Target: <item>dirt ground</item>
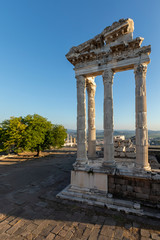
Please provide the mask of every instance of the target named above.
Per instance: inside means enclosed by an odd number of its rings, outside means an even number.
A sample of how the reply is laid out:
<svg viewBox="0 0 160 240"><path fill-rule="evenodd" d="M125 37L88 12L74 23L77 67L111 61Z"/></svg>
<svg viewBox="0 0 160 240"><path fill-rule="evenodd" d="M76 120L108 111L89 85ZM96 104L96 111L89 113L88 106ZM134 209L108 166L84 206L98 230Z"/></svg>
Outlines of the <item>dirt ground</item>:
<svg viewBox="0 0 160 240"><path fill-rule="evenodd" d="M95 207L70 201L62 200L56 198L56 194L66 187L70 182L70 173L72 166L76 159L76 148L62 148L64 149L44 152L40 158L34 157L34 153L24 153L19 155L10 155L4 158L0 156L0 240L7 239L17 240L22 239L45 239L49 240L54 239L87 239L91 240L114 239L132 240L137 239L149 239L160 240L160 223L158 220L121 213L102 208Z"/></svg>

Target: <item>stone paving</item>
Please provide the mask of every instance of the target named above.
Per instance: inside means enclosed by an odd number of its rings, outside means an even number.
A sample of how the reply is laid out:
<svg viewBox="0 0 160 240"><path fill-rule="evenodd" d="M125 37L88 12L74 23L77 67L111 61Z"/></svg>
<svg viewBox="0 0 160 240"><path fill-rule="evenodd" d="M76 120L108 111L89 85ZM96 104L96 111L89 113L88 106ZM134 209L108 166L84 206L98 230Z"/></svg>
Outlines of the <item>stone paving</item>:
<svg viewBox="0 0 160 240"><path fill-rule="evenodd" d="M76 240L80 239L87 240L98 240L121 239L126 240L151 239L156 240L160 239L160 222L155 219L143 218L114 211L102 208L95 207L69 201L57 199L56 194L70 183L70 171L74 162L76 157L76 153L74 149L62 149L64 150L55 151L38 159L27 158L16 156L0 160L0 234L0 240L7 239L17 240L24 239L33 240L31 239L42 240L44 239L49 240L55 239Z"/></svg>

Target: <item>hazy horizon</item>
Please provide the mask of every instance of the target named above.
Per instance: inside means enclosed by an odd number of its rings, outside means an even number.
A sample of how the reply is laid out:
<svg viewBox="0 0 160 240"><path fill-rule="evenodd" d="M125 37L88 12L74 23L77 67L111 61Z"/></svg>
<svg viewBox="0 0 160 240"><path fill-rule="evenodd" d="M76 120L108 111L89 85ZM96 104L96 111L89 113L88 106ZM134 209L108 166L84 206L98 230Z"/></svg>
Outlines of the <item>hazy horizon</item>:
<svg viewBox="0 0 160 240"><path fill-rule="evenodd" d="M134 131L137 129L113 129L113 131ZM155 131L160 132L160 130L156 130L148 129L148 131ZM73 129L67 128L67 130L70 130L77 131L77 129ZM96 129L96 131L104 131L104 129ZM88 131L88 128L87 129Z"/></svg>

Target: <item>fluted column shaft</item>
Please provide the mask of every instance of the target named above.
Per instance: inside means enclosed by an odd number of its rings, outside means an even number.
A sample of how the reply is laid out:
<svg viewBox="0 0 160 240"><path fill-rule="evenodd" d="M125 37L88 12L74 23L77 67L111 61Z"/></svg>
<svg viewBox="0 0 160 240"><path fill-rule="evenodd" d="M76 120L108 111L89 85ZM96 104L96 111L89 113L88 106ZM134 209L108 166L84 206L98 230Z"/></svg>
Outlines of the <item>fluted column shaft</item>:
<svg viewBox="0 0 160 240"><path fill-rule="evenodd" d="M87 79L87 84L88 102L88 157L93 158L97 157L96 156L96 135L95 118L95 97L96 85L94 81L94 77L91 77Z"/></svg>
<svg viewBox="0 0 160 240"><path fill-rule="evenodd" d="M146 80L147 64L140 64L136 66L135 66L134 70L135 76L135 80L136 88L135 92L136 100L136 168L141 168L145 170L151 169L150 168L150 166L148 162L148 138L147 119L147 113L146 94Z"/></svg>
<svg viewBox="0 0 160 240"><path fill-rule="evenodd" d="M114 151L113 132L113 92L112 94L113 78L114 74L112 70L110 68L109 70L105 70L103 74L104 92L104 165L108 166L113 165L115 164L114 157Z"/></svg>
<svg viewBox="0 0 160 240"><path fill-rule="evenodd" d="M84 76L78 76L76 77L77 81L77 162L79 162L79 164L85 164L87 161L87 151L86 132L86 80Z"/></svg>

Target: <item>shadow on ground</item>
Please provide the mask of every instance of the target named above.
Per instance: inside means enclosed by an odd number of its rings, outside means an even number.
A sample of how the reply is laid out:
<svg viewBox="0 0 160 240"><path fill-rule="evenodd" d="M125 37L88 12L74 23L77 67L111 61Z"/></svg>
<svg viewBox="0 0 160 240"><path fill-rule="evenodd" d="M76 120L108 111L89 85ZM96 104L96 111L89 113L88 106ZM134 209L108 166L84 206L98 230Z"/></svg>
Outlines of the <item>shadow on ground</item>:
<svg viewBox="0 0 160 240"><path fill-rule="evenodd" d="M56 198L56 194L66 187L70 182L70 172L72 168L72 164L75 162L76 156L76 152L72 150L56 150L47 155L40 158L31 158L26 161L19 161L19 159L24 160L27 156L11 158L14 162L17 158L18 163L11 165L0 165L0 234L8 234L6 229L3 233L5 223L8 224L8 228L13 228L14 224L16 225L20 219L27 220L28 224L33 224L37 227L43 222L47 220L51 221L48 225L52 225L53 221L58 225L63 223L67 226L77 223L78 225L77 231L81 230L81 237L76 237L72 239L81 239L84 233L84 230L90 226L99 226L101 232L104 226L121 229L121 233L127 231L133 236L129 238L122 238L125 239L140 239L140 229L149 229L146 231L160 231L159 221L154 219L136 216L122 213L104 208L95 207L70 201L62 200ZM122 239L118 234L119 237L113 239ZM99 237L101 234L99 231ZM41 234L41 239L43 239Z"/></svg>

